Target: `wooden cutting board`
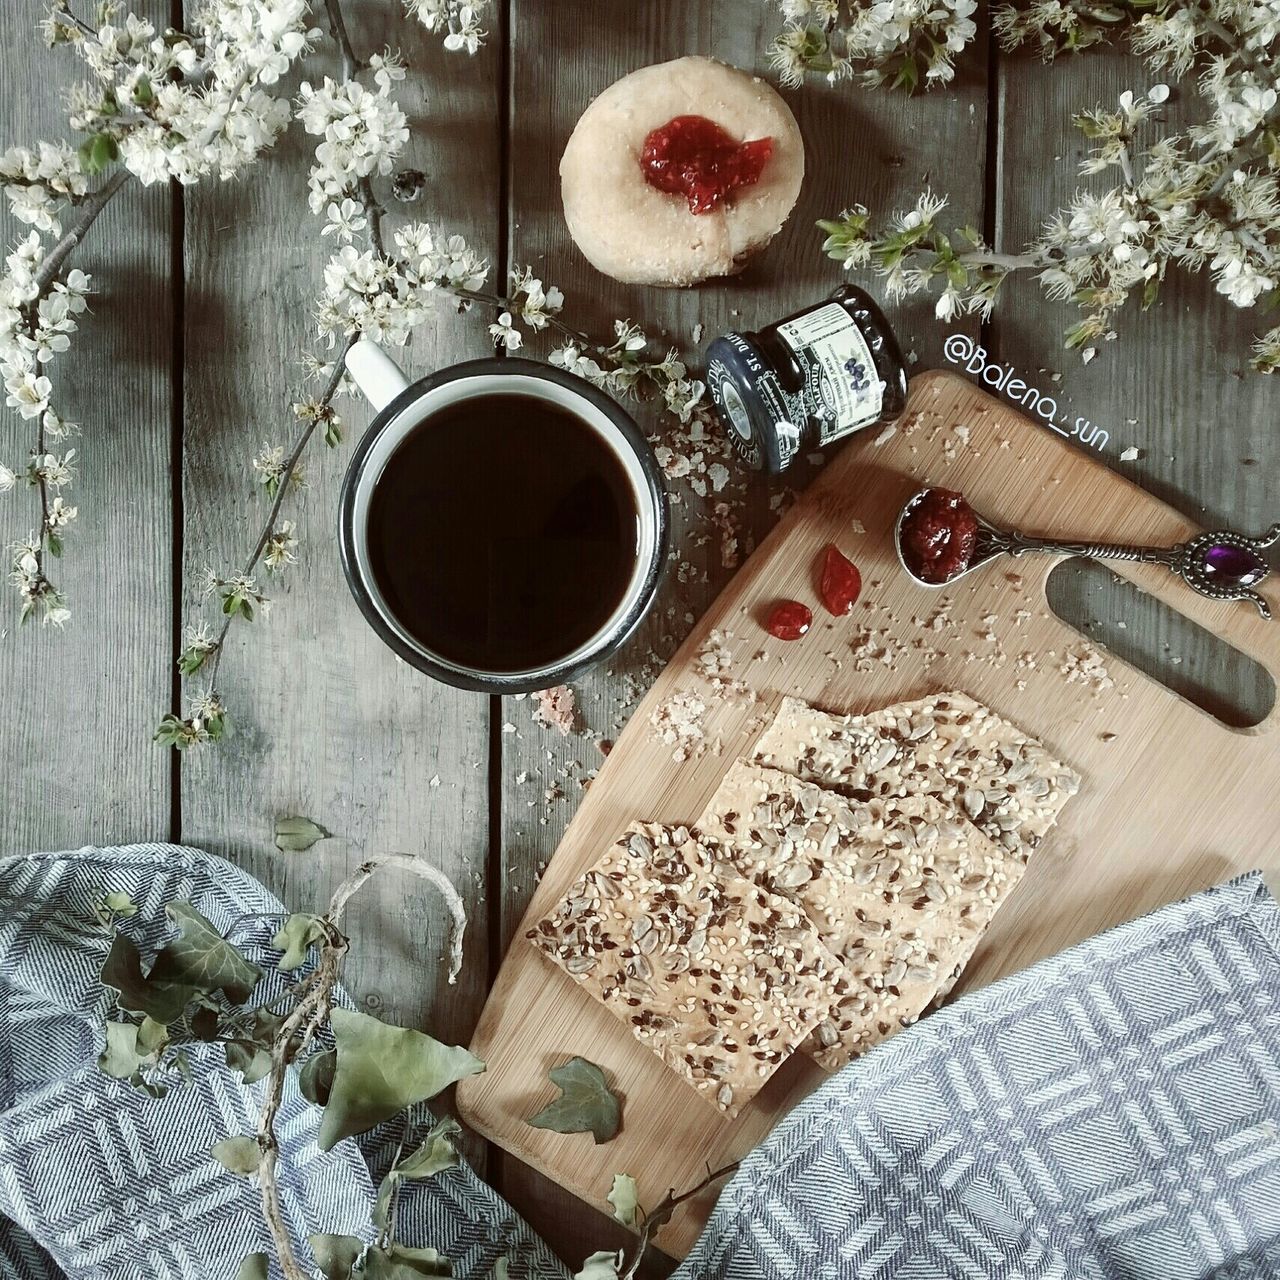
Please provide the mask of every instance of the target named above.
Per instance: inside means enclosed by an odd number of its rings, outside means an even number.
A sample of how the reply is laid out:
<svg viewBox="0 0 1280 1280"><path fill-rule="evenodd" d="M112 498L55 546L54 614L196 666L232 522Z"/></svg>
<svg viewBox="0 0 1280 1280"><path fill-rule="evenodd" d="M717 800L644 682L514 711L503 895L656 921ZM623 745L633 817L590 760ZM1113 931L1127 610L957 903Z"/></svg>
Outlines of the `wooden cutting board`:
<svg viewBox="0 0 1280 1280"><path fill-rule="evenodd" d="M1067 679L1062 669L1087 643L1048 609L1044 584L1055 562L1047 558L999 561L940 593L913 585L895 561L893 521L906 497L927 482L957 489L995 523L1074 538L1171 545L1197 532L1181 515L1069 443L951 373L929 373L915 380L908 408L893 434L870 432L836 455L704 616L634 714L584 800L538 887L484 1009L472 1046L489 1068L458 1087L462 1114L474 1128L604 1211L613 1172L631 1173L647 1206L749 1151L796 1102L827 1078L806 1056L794 1055L735 1121L729 1121L630 1035L625 1026L524 941L524 933L635 818L684 823L696 818L734 758L749 753L763 718L789 693L831 710L861 712L931 692L962 689L1040 738L1084 780L967 969L961 991L1009 974L1090 935L1254 866L1280 872L1280 830L1273 801L1280 789L1276 712L1254 730L1231 730L1152 679L1104 653L1111 688ZM525 1121L555 1095L545 1072L577 1053L601 1065L624 1100L624 1129L613 1141L597 1147L589 1134L563 1136L531 1128ZM1280 621L1263 621L1250 604L1205 601L1157 566L1118 565L1116 570L1264 665L1275 676L1280 670ZM706 751L680 764L652 731L651 714L683 688L706 696ZM834 541L863 570L863 596L851 617L834 621L821 610L814 572L824 547ZM728 633L734 676L746 680L764 701L716 700L693 666L710 630ZM815 628L797 643L776 642L761 625L772 603L788 596L814 607ZM716 1199L712 1189L683 1208L657 1242L675 1257L688 1252ZM1264 590L1280 615L1280 591L1270 582Z"/></svg>

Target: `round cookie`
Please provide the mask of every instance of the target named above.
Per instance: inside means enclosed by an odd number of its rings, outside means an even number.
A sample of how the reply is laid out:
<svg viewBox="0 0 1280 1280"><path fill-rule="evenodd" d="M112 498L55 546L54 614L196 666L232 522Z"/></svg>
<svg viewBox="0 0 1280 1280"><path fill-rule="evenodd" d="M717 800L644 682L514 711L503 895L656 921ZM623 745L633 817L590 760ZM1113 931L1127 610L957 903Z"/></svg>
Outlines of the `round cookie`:
<svg viewBox="0 0 1280 1280"><path fill-rule="evenodd" d="M804 146L795 120L784 100L765 81L711 59L688 57L639 69L613 84L589 105L572 133L559 166L564 213L570 234L588 260L600 271L622 282L680 287L736 272L778 233L797 200L804 173ZM739 142L771 137L773 150L757 183L734 190L711 211L694 215L685 196L658 190L646 180L640 159L647 135L679 116L705 116Z"/></svg>

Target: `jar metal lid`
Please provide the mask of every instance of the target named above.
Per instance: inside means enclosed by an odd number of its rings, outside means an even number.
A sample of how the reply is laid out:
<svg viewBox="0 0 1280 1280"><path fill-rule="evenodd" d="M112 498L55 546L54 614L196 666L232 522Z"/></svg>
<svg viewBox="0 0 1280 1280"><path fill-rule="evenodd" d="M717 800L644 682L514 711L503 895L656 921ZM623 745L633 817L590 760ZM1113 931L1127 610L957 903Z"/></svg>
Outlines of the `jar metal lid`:
<svg viewBox="0 0 1280 1280"><path fill-rule="evenodd" d="M763 353L746 335L731 330L715 340L707 350L707 382L710 393L735 451L752 467L778 473L786 469L799 450L806 413L801 396L786 392Z"/></svg>

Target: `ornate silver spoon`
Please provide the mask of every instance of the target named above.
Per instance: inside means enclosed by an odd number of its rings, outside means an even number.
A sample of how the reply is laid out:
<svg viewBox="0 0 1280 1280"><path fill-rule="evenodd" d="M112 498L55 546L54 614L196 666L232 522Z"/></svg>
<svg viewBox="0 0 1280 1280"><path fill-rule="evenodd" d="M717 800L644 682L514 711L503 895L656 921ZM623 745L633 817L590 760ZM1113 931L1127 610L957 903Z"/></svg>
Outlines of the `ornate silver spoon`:
<svg viewBox="0 0 1280 1280"><path fill-rule="evenodd" d="M1262 552L1280 542L1280 523L1274 524L1261 537L1250 537L1231 531L1206 532L1173 547L1143 547L1135 545L1064 541L1032 537L1018 531L999 529L975 511L979 532L972 555L965 566L941 582L929 582L913 570L903 550L902 535L906 520L932 490L928 487L911 496L898 515L894 531L895 548L901 565L917 584L928 587L945 587L1002 555L1019 556L1035 553L1162 564L1201 595L1218 600L1250 600L1264 618L1272 618L1271 608L1265 598L1253 588L1267 578L1270 568Z"/></svg>

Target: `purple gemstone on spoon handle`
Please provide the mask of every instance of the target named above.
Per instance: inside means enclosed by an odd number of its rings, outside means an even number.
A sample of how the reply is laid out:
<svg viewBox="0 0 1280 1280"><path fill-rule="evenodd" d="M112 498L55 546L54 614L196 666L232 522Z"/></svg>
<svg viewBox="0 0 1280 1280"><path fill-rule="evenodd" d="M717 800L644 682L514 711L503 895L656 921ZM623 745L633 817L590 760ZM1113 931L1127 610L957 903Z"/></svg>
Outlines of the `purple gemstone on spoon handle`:
<svg viewBox="0 0 1280 1280"><path fill-rule="evenodd" d="M1203 552L1202 565L1206 576L1214 580L1230 582L1243 586L1251 586L1261 581L1268 571L1267 563L1257 554L1244 548L1225 543L1218 543L1210 546Z"/></svg>

